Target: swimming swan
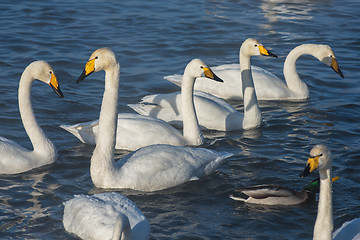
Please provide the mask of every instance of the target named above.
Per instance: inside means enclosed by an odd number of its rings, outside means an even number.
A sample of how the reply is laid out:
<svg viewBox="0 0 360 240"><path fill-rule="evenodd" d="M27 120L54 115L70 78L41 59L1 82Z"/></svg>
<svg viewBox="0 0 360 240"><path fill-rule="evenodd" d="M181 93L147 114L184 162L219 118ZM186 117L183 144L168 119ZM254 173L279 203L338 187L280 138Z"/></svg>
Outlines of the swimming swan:
<svg viewBox="0 0 360 240"><path fill-rule="evenodd" d="M20 79L18 93L19 109L24 128L29 137L33 147L33 151L28 150L11 140L1 137L0 138L0 174L15 174L25 172L29 170L53 163L55 161L57 153L55 147L51 141L47 138L42 130L39 126L35 118L31 102L31 86L34 80L37 79L49 85L57 94L61 99L63 96L59 84L52 68L47 62L41 61L35 61L28 65L25 69Z"/></svg>
<svg viewBox="0 0 360 240"><path fill-rule="evenodd" d="M261 126L262 118L258 103L251 73L250 62L251 56L262 55L276 57L275 55L266 50L264 46L256 40L250 38L244 41L240 49L239 55L242 80L242 91L244 96L244 113L239 112L223 100L209 94L199 92L195 93L194 98L196 113L200 126L205 129L223 131L246 130ZM170 94L157 94L144 97L140 103L135 105L128 105L141 114L159 118L176 125L181 123L182 118L180 97L180 93L174 93Z"/></svg>
<svg viewBox="0 0 360 240"><path fill-rule="evenodd" d="M96 187L101 188L126 188L143 191L156 191L176 186L191 180L195 180L203 176L208 175L215 171L218 165L222 163L225 158L232 156L232 154L221 152L217 152L201 148L195 148L164 145L153 145L142 148L120 159L115 163L114 158L115 142L116 140L118 91L119 85L119 65L113 52L107 48L102 48L95 51L90 57L83 72L77 81L81 81L93 72L105 70L105 89L102 102L99 120L99 126L96 146L91 159L90 170L91 179Z"/></svg>
<svg viewBox="0 0 360 240"><path fill-rule="evenodd" d="M74 198L65 202L64 207L63 223L65 230L78 236L83 239L122 239L147 240L150 236L150 224L143 214L131 200L119 193L113 192L107 192L93 195L78 195Z"/></svg>
<svg viewBox="0 0 360 240"><path fill-rule="evenodd" d="M313 238L314 240L323 239L321 240L330 239L353 239L351 238L341 238L342 235L346 236L350 232L351 229L355 229L356 233L360 233L360 221L353 221L347 229L336 231L333 235L333 228L332 205L332 185L331 180L332 156L330 150L324 145L315 145L310 152L310 156L307 162L306 166L304 170L300 175L301 177L305 177L315 170L319 168L320 182L320 190L317 216L314 228L314 233Z"/></svg>
<svg viewBox="0 0 360 240"><path fill-rule="evenodd" d="M182 88L182 110L184 118L183 135L167 122L156 118L128 113L122 113L118 114L116 144L115 149L125 149L133 151L145 146L156 144L168 144L178 146L199 146L204 143L204 139L201 133L194 108L193 97L193 88L196 78L204 75L209 79L217 81L223 81L212 73L211 69L206 66L204 62L199 59L193 59L186 67L184 73L184 84ZM95 145L98 132L99 120L82 123L71 125L61 125L61 127L78 137L82 142ZM119 71L115 64L113 64L115 71ZM95 59L96 63L101 59Z"/></svg>
<svg viewBox="0 0 360 240"><path fill-rule="evenodd" d="M319 177L306 186L299 192L297 192L287 187L279 185L259 185L243 189L236 190L237 194L239 192L245 195L247 198L233 194L230 195L230 198L237 201L242 201L247 203L267 205L294 205L303 203L308 201L315 200L315 194L319 192L320 184L320 180ZM340 177L334 177L332 181L336 181Z"/></svg>
<svg viewBox="0 0 360 240"><path fill-rule="evenodd" d="M252 72L256 93L258 100L301 100L309 98L309 91L307 86L300 78L296 69L296 63L300 56L305 55L311 55L313 56L330 67L343 78L344 77L339 67L337 60L333 51L330 46L318 44L304 44L294 48L288 55L284 63L284 70L283 68L285 82L270 72L259 67L252 66ZM213 70L224 82L221 86L217 83L205 81L205 78L200 78L196 81L195 90L203 91L224 99L243 99L242 88L242 84L239 80L240 76L239 64L226 64L212 68ZM181 75L176 74L164 77L166 79L180 86L181 86Z"/></svg>

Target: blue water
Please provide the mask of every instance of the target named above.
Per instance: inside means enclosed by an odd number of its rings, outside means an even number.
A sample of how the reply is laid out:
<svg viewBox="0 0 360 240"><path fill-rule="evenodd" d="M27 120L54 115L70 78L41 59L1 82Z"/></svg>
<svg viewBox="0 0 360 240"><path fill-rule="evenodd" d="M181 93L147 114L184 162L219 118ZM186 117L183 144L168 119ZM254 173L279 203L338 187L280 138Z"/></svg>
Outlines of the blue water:
<svg viewBox="0 0 360 240"><path fill-rule="evenodd" d="M309 85L310 100L298 102L260 102L264 123L259 129L243 132L223 133L206 133L207 136L220 139L211 149L233 152L235 156L226 161L215 174L203 179L161 192L147 193L126 190L120 191L136 203L150 221L152 239L311 239L317 211L317 202L293 207L266 207L237 203L227 197L236 189L258 184L275 183L299 190L318 174L302 180L298 176L304 167L311 148L314 144L325 143L334 154L333 173L341 177L334 185L333 192L334 230L344 222L360 216L359 172L360 168L360 73L359 69L360 35L360 5L358 1L342 0L326 1L322 0L264 1L253 0L235 1L170 1L166 0L148 1L15 1L6 0L0 3L0 109L1 136L11 139L28 148L32 146L22 126L17 104L17 88L21 73L30 62L41 59L49 62L55 70L65 98L60 100L47 85L37 82L33 83L32 96L35 114L39 123L58 149L58 158L56 164L31 172L12 176L0 176L0 239L77 239L64 230L62 223L63 202L73 198L74 194L92 194L101 191L92 184L89 174L89 161L94 147L82 144L76 138L58 127L62 124L70 124L97 119L103 91L103 73L93 74L89 80L80 85L74 84L91 53L99 47L111 47L121 63L121 85L119 103L119 112L133 112L125 105L138 102L144 95L179 91L178 87L161 78L166 75L182 72L186 64L195 57L203 59L210 66L237 62L240 44L248 37L256 38L280 57L276 59L254 57L251 62L281 76L284 59L289 51L296 46L306 43L328 44L334 50L345 78L341 78L329 68L311 57L301 57L297 65L301 78ZM232 101L235 107L242 112L242 102ZM117 151L117 158L126 155L127 151Z"/></svg>

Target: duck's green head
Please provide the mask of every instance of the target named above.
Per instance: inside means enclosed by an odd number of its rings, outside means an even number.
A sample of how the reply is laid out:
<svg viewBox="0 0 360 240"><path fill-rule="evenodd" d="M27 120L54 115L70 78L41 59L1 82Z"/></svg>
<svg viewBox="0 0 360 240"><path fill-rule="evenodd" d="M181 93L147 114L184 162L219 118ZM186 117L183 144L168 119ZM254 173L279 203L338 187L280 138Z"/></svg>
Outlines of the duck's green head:
<svg viewBox="0 0 360 240"><path fill-rule="evenodd" d="M304 188L306 190L311 193L319 193L320 189L320 178L318 178L314 180ZM333 182L337 181L340 177L337 176L332 178L332 182Z"/></svg>

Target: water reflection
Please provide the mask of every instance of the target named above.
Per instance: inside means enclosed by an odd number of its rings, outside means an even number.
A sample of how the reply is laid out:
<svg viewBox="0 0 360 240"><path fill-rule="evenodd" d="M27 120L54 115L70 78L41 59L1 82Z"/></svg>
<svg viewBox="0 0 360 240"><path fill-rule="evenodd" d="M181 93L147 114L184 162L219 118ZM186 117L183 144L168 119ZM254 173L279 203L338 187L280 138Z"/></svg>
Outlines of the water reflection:
<svg viewBox="0 0 360 240"><path fill-rule="evenodd" d="M0 200L0 208L4 210L4 212L11 213L1 222L3 223L0 227L0 232L5 232L16 226L19 226L25 223L27 225L35 222L39 219L50 215L50 207L43 207L40 200L46 195L54 195L56 189L60 187L60 184L56 183L46 183L45 179L51 170L46 170L46 171L23 174L14 177L5 181L1 180L1 182L6 182L10 184L1 186L0 189L2 193ZM27 208L17 209L18 205L24 206L28 206ZM17 192L17 194L9 195L10 190ZM29 198L22 196L22 194L28 194Z"/></svg>
<svg viewBox="0 0 360 240"><path fill-rule="evenodd" d="M304 1L294 0L290 1L280 0L266 0L262 2L260 7L263 11L265 17L271 22L275 22L281 20L285 20L289 21L296 20L310 20L314 17L310 14L314 7L313 1Z"/></svg>

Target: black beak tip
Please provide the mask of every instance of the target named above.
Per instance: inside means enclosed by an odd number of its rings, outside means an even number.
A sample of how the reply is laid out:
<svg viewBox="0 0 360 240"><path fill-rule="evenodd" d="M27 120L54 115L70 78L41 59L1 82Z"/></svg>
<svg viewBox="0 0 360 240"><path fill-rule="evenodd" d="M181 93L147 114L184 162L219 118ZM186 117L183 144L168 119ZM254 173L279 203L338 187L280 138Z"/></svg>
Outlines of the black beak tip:
<svg viewBox="0 0 360 240"><path fill-rule="evenodd" d="M278 56L270 52L269 51L269 56L273 57L278 58Z"/></svg>
<svg viewBox="0 0 360 240"><path fill-rule="evenodd" d="M84 70L76 81L76 83L78 83L84 80L86 76L86 74L85 70Z"/></svg>
<svg viewBox="0 0 360 240"><path fill-rule="evenodd" d="M310 167L308 164L303 171L299 176L302 178L303 178L309 175L310 173Z"/></svg>
<svg viewBox="0 0 360 240"><path fill-rule="evenodd" d="M60 98L64 98L64 96L60 88L60 87L59 85L57 89L53 86L50 84L51 87L54 91L59 97Z"/></svg>
<svg viewBox="0 0 360 240"><path fill-rule="evenodd" d="M339 68L338 73L344 80L344 76L340 69Z"/></svg>

